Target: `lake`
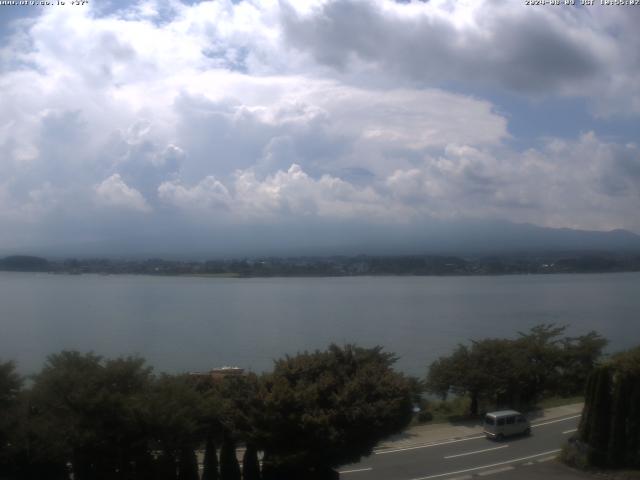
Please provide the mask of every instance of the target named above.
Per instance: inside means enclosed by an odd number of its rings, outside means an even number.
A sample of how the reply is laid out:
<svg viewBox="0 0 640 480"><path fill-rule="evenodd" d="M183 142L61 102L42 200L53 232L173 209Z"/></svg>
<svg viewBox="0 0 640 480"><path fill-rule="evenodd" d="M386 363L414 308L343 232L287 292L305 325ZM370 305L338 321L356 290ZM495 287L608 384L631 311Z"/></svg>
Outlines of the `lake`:
<svg viewBox="0 0 640 480"><path fill-rule="evenodd" d="M410 374L424 375L428 364L438 356L448 354L459 342L488 337L509 337L540 323L569 324L568 334L579 335L594 329L610 340L609 350L619 350L640 343L640 273L461 277L251 278L247 279L183 277L63 275L0 272L0 360L14 359L23 374L39 370L48 354L65 349L90 350L106 356L140 354L160 372L202 371L228 364L258 371L270 369L273 359L307 349L323 348L332 342L371 346L379 344L400 357L396 367Z"/></svg>

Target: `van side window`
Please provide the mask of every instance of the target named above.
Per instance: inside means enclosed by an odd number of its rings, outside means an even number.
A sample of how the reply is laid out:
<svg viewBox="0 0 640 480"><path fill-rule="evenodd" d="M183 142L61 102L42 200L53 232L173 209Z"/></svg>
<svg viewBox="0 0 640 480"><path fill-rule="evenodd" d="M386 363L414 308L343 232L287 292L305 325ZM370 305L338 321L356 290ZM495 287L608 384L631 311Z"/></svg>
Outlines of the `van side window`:
<svg viewBox="0 0 640 480"><path fill-rule="evenodd" d="M526 421L525 417L523 415L519 415L517 418L518 423L525 423Z"/></svg>
<svg viewBox="0 0 640 480"><path fill-rule="evenodd" d="M505 419L503 418L498 418L497 421L497 425L500 426L504 425L505 423Z"/></svg>
<svg viewBox="0 0 640 480"><path fill-rule="evenodd" d="M511 425L515 423L516 417L512 416L508 417L507 416L506 423L509 425Z"/></svg>

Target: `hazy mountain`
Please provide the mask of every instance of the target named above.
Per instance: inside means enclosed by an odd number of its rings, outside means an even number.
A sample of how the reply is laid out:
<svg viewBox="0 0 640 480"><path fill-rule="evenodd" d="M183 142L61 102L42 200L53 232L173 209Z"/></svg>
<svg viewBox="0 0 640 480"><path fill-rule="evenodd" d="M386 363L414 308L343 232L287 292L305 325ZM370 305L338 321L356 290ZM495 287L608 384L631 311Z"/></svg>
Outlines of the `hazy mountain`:
<svg viewBox="0 0 640 480"><path fill-rule="evenodd" d="M210 230L197 233L178 229L157 234L115 238L109 241L91 242L68 242L57 245L41 245L25 246L21 251L1 251L0 255L31 254L49 257L124 257L141 258L158 257L170 259L198 259L269 255L287 257L301 255L356 255L360 254L383 255L424 254L499 254L528 253L540 251L640 251L640 236L626 230L598 231L548 228L527 224L518 224L505 221L432 221L426 226L376 226L350 223L273 226Z"/></svg>

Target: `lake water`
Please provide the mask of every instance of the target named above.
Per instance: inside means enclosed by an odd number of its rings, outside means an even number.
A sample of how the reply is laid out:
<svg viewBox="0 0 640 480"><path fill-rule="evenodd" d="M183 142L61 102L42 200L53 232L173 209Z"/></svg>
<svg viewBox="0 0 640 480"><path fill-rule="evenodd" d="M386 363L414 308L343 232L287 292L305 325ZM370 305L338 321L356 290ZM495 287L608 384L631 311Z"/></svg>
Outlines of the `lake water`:
<svg viewBox="0 0 640 480"><path fill-rule="evenodd" d="M640 274L538 275L482 277L363 277L341 278L217 278L83 275L77 276L0 272L0 358L17 360L21 373L37 372L47 355L65 349L91 350L106 356L141 354L159 371L202 371L222 365L235 365L258 371L269 369L273 360L287 353L325 347L331 342L354 342L365 347L379 344L400 356L397 367L411 374L423 375L430 361L449 353L457 343L479 338L512 336L538 323L569 324L568 334L582 334L595 329L610 340L610 350L619 350L640 343Z"/></svg>

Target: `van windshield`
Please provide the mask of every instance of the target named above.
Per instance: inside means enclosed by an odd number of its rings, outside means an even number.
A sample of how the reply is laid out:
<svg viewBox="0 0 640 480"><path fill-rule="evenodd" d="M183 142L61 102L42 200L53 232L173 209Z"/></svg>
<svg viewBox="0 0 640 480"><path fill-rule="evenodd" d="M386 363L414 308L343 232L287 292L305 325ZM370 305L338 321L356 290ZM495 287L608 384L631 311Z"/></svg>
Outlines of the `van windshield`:
<svg viewBox="0 0 640 480"><path fill-rule="evenodd" d="M495 421L494 417L488 416L486 416L485 419L485 423L489 425L495 425Z"/></svg>

